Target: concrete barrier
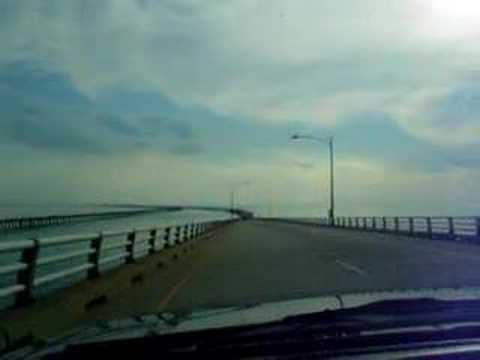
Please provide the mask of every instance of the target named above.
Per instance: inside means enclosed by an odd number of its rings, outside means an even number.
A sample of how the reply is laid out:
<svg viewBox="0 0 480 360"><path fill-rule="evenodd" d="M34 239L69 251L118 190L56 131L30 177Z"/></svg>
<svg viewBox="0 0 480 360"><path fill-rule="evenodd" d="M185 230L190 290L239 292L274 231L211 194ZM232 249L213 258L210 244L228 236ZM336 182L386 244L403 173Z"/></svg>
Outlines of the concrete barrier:
<svg viewBox="0 0 480 360"><path fill-rule="evenodd" d="M108 306L110 300L133 290L140 283L153 279L161 271L178 260L187 257L201 241L210 238L219 230L232 222L220 222L198 236L187 241L166 248L149 256L137 259L133 262L106 272L100 277L84 280L64 289L58 291L44 298L37 299L34 303L26 307L19 307L0 312L0 354L28 343L35 342L41 343L46 338L60 334L72 329L88 319L90 311L99 309L103 306Z"/></svg>
<svg viewBox="0 0 480 360"><path fill-rule="evenodd" d="M59 291L46 298L39 299L33 305L23 308L17 308L0 314L0 352L10 349L30 341L39 341L66 331L74 327L93 309L107 304L113 298L135 287L138 282L142 282L153 276L177 259L188 255L196 245L197 239L165 250L148 257L143 258L131 264L107 272L95 280L85 280L70 287ZM209 237L206 233L203 237Z"/></svg>

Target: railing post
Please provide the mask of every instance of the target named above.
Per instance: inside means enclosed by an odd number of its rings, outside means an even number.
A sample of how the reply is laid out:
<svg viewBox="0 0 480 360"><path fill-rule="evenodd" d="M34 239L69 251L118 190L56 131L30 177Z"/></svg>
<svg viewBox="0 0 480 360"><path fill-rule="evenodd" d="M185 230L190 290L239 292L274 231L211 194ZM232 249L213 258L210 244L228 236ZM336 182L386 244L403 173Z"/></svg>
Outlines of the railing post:
<svg viewBox="0 0 480 360"><path fill-rule="evenodd" d="M451 239L455 239L454 218L453 220L453 217L449 217L448 220L449 236Z"/></svg>
<svg viewBox="0 0 480 360"><path fill-rule="evenodd" d="M355 228L359 228L359 218L357 217L355 217Z"/></svg>
<svg viewBox="0 0 480 360"><path fill-rule="evenodd" d="M127 264L132 263L135 261L134 255L135 249L136 233L135 230L131 232L130 232L127 237L127 241L126 250L128 254L126 258L126 262Z"/></svg>
<svg viewBox="0 0 480 360"><path fill-rule="evenodd" d="M382 229L385 233L387 230L387 219L384 215L382 218Z"/></svg>
<svg viewBox="0 0 480 360"><path fill-rule="evenodd" d="M174 245L175 244L176 244L180 243L181 233L181 228L180 226L176 226L175 237Z"/></svg>
<svg viewBox="0 0 480 360"><path fill-rule="evenodd" d="M170 245L169 241L171 232L171 228L170 227L166 227L164 230L164 245L165 247L169 247Z"/></svg>
<svg viewBox="0 0 480 360"><path fill-rule="evenodd" d="M414 218L412 217L410 217L408 218L409 222L409 233L410 235L414 235Z"/></svg>
<svg viewBox="0 0 480 360"><path fill-rule="evenodd" d="M183 227L183 237L182 242L188 241L188 231L189 225L187 224L186 223Z"/></svg>
<svg viewBox="0 0 480 360"><path fill-rule="evenodd" d="M475 219L476 227L476 235L477 241L480 240L480 217L476 217Z"/></svg>
<svg viewBox="0 0 480 360"><path fill-rule="evenodd" d="M426 217L427 236L430 239L434 238L433 237L432 221L431 217Z"/></svg>
<svg viewBox="0 0 480 360"><path fill-rule="evenodd" d="M38 239L33 239L34 244L33 247L27 248L22 251L21 258L21 262L26 264L27 268L18 272L17 275L17 284L25 286L24 290L16 294L15 303L16 306L25 306L34 302L33 290L34 286L34 281L37 261L38 259L40 244Z"/></svg>
<svg viewBox="0 0 480 360"><path fill-rule="evenodd" d="M366 231L367 227L367 217L363 217L363 227Z"/></svg>
<svg viewBox="0 0 480 360"><path fill-rule="evenodd" d="M189 239L193 239L195 235L195 225L192 223L190 226L190 232Z"/></svg>
<svg viewBox="0 0 480 360"><path fill-rule="evenodd" d="M150 230L150 237L148 242L150 247L148 252L150 253L148 254L154 254L156 250L156 247L157 229L154 229Z"/></svg>
<svg viewBox="0 0 480 360"><path fill-rule="evenodd" d="M376 224L376 217L372 217L372 226L373 230L376 230L377 229Z"/></svg>
<svg viewBox="0 0 480 360"><path fill-rule="evenodd" d="M399 217L395 216L397 217L394 217L394 231L395 233L399 233L400 228L399 225Z"/></svg>
<svg viewBox="0 0 480 360"><path fill-rule="evenodd" d="M100 264L101 248L103 240L103 235L101 231L98 236L92 239L90 243L90 249L94 251L90 255L89 253L88 259L89 263L93 265L93 267L89 268L87 274L87 279L93 279L99 277L100 273L99 266Z"/></svg>

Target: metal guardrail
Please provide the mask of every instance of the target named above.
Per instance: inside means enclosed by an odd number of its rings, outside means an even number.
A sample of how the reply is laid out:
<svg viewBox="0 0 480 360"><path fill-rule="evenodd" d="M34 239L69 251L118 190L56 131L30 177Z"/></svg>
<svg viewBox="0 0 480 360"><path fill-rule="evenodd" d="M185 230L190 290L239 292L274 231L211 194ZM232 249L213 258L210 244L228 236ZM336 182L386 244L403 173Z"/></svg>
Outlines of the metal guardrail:
<svg viewBox="0 0 480 360"><path fill-rule="evenodd" d="M3 231L22 229L53 225L57 225L75 222L95 220L96 219L104 219L127 216L132 216L157 211L156 209L151 209L140 209L130 210L89 213L65 215L53 215L38 217L8 218L4 219L0 219L0 231L5 230Z"/></svg>
<svg viewBox="0 0 480 360"><path fill-rule="evenodd" d="M334 227L371 231L383 232L420 237L424 237L432 239L461 240L465 240L480 241L480 217L451 217L429 216L420 217L416 216L408 217L403 217L397 216L395 217L336 217L334 223ZM329 226L327 219L321 219L321 225Z"/></svg>
<svg viewBox="0 0 480 360"><path fill-rule="evenodd" d="M117 262L125 264L132 263L138 259L176 245L196 238L219 225L230 221L223 220L162 227L135 229L126 231L107 231L96 233L69 235L18 241L0 242L0 255L4 256L9 254L7 263L0 263L0 278L14 275L14 282L8 285L0 285L0 299L14 296L14 306L21 306L30 304L35 300L34 290L39 287L65 278L76 274L85 273L88 280L100 277L104 265ZM55 251L45 255L43 251L54 248ZM68 262L71 266L57 266ZM74 259L82 261L72 265Z"/></svg>

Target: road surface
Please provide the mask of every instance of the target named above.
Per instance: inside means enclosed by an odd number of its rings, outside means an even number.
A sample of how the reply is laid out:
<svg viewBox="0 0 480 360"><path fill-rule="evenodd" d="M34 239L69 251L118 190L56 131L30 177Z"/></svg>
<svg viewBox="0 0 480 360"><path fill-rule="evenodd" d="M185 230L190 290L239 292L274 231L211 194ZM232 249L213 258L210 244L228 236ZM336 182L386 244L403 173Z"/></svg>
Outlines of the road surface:
<svg viewBox="0 0 480 360"><path fill-rule="evenodd" d="M129 289L124 295L93 311L88 316L88 320L119 318L135 314L163 311L185 311L283 300L313 296L382 290L471 286L480 286L480 246L469 244L410 238L384 234L271 222L254 220L227 226L212 237L201 241L191 256L181 258L169 264L150 280Z"/></svg>

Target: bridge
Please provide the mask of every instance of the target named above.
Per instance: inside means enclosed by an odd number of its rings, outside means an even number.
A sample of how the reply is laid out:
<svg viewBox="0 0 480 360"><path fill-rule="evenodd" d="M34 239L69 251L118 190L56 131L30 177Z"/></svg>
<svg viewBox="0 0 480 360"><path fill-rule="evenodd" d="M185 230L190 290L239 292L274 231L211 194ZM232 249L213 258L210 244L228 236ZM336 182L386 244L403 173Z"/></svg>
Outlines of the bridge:
<svg viewBox="0 0 480 360"><path fill-rule="evenodd" d="M96 220L122 217L140 215L144 215L148 213L157 212L191 210L201 210L221 212L228 212L242 219L246 219L253 218L253 213L244 209L207 206L189 205L158 205L118 204L116 205L109 205L109 207L116 207L123 208L125 210L96 212L73 214L54 214L46 216L10 218L0 219L0 231L5 230L29 229L44 226L58 225Z"/></svg>
<svg viewBox="0 0 480 360"><path fill-rule="evenodd" d="M0 345L4 348L28 341L32 337L43 337L61 333L74 327L100 320L118 319L140 314L252 304L313 296L363 292L467 286L480 287L480 217L338 217L333 223L324 219L262 219L234 220L178 225L172 227L137 229L125 232L107 232L69 235L13 242L0 242L0 278L10 277L12 283L0 282L0 298L12 300L0 314ZM65 279L78 276L74 281L65 283ZM67 260L68 267L56 266Z"/></svg>

